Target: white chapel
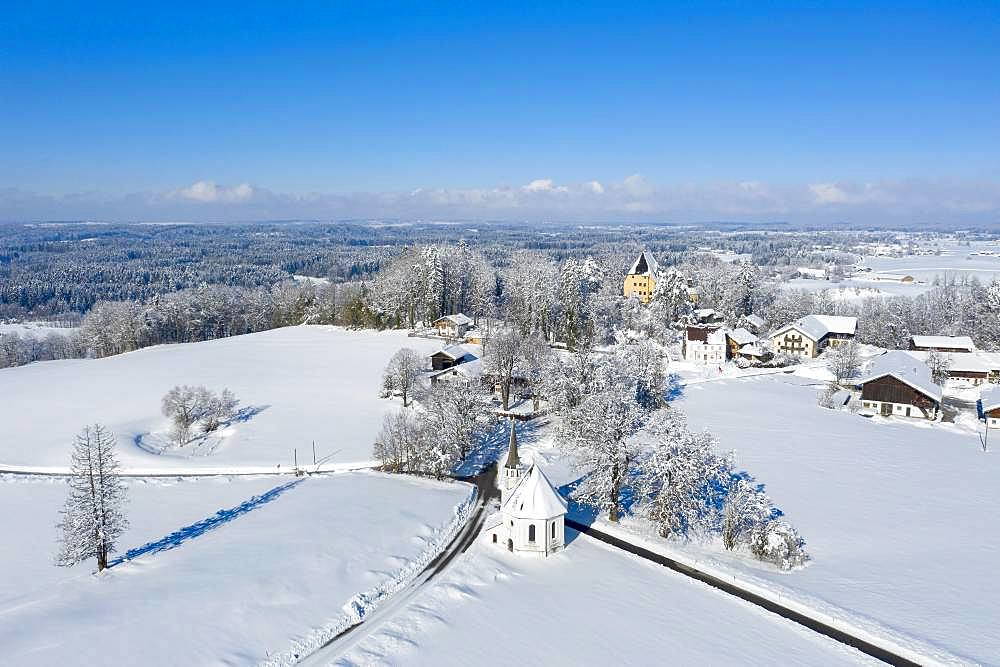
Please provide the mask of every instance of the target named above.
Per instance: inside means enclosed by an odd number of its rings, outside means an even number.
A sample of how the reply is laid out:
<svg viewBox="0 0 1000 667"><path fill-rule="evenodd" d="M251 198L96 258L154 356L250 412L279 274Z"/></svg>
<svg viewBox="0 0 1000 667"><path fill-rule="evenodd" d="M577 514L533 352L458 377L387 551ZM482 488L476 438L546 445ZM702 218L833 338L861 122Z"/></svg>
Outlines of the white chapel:
<svg viewBox="0 0 1000 667"><path fill-rule="evenodd" d="M527 467L518 456L515 422L511 420L508 454L500 462L497 481L501 492L501 509L487 520L484 533L489 541L516 553L545 557L565 547L564 519L567 512L567 505L538 466L533 464Z"/></svg>

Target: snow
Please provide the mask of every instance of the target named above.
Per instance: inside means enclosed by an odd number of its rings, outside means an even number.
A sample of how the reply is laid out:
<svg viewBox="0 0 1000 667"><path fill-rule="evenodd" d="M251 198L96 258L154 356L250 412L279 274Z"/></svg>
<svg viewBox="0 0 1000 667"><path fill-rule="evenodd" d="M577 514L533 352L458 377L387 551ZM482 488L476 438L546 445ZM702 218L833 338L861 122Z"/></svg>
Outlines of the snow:
<svg viewBox="0 0 1000 667"><path fill-rule="evenodd" d="M814 315L808 315L790 324L783 326L771 334L772 338L794 328L810 337L813 341L818 341L830 333L854 335L857 327L857 318L844 316Z"/></svg>
<svg viewBox="0 0 1000 667"><path fill-rule="evenodd" d="M990 386L983 388L981 392L981 404L983 412L989 412L998 408L1000 408L1000 385L990 385Z"/></svg>
<svg viewBox="0 0 1000 667"><path fill-rule="evenodd" d="M628 271L628 275L647 275L655 278L658 274L658 264L652 254L643 249ZM646 270L640 272L638 269L643 260L645 260Z"/></svg>
<svg viewBox="0 0 1000 667"><path fill-rule="evenodd" d="M126 470L148 474L161 471L264 472L291 468L296 447L299 463L312 462L312 441L316 444L317 456L336 468L371 461L371 448L384 417L400 403L379 398L382 371L393 353L405 346L429 355L436 343L397 332L350 331L329 326L301 326L199 343L159 346L103 359L53 361L0 370L0 423L5 424L0 439L0 469L31 467L37 470L59 470L68 467L71 440L83 425L100 421L117 435L119 459ZM198 444L160 454L169 425L160 412L161 397L177 384L204 385L216 391L229 387L247 410L245 417Z"/></svg>
<svg viewBox="0 0 1000 667"><path fill-rule="evenodd" d="M77 332L78 327L64 327L52 326L43 322L24 322L22 323L0 323L0 335L7 334L14 334L23 337L31 337L41 339L51 335L69 336Z"/></svg>
<svg viewBox="0 0 1000 667"><path fill-rule="evenodd" d="M520 557L479 540L449 572L350 648L335 664L481 665L512 664L798 664L803 665L876 664L859 653L676 573L567 530L567 549L543 560Z"/></svg>
<svg viewBox="0 0 1000 667"><path fill-rule="evenodd" d="M542 470L536 465L532 465L527 475L523 477L511 492L504 505L505 509L513 518L534 519L549 519L566 514L567 508L566 502L554 489Z"/></svg>
<svg viewBox="0 0 1000 667"><path fill-rule="evenodd" d="M975 346L971 338L967 336L943 336L921 335L914 335L912 338L913 345L917 347L957 349L971 352L976 350Z"/></svg>
<svg viewBox="0 0 1000 667"><path fill-rule="evenodd" d="M887 375L895 378L936 401L940 403L943 393L942 388L933 381L930 369L927 365L914 358L909 352L897 350L891 350L880 356L875 358L871 366L862 378L858 379L856 383L862 385Z"/></svg>
<svg viewBox="0 0 1000 667"><path fill-rule="evenodd" d="M1000 652L996 601L1000 596L1000 577L996 577L996 554L1000 552L1000 533L986 528L996 524L996 508L1000 503L1000 460L994 451L983 453L976 432L959 425L864 417L816 406L815 387L809 380L786 375L703 383L687 387L677 405L688 413L691 427L709 429L719 438L721 449L736 449L739 467L754 475L806 540L813 562L806 568L786 575L709 549L700 555L793 599L922 648L976 662L994 663Z"/></svg>
<svg viewBox="0 0 1000 667"><path fill-rule="evenodd" d="M354 623L373 603L406 583L442 548L463 518L458 508L466 508L474 491L467 485L363 473L293 479L217 480L187 481L175 484L130 482L132 526L121 546L138 548L135 557L95 576L83 563L68 573L51 565L52 528L64 489L52 482L8 479L0 483L0 494L21 510L8 520L26 539L5 541L0 556L5 572L18 572L0 583L0 635L5 661L20 665L83 664L134 665L139 655L143 665L290 663L294 655L325 641L336 630Z"/></svg>

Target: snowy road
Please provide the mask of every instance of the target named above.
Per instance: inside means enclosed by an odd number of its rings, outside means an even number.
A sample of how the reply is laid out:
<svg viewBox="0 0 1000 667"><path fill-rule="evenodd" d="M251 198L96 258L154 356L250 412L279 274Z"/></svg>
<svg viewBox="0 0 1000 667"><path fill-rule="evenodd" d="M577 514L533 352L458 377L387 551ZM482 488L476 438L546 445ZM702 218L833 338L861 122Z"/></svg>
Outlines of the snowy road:
<svg viewBox="0 0 1000 667"><path fill-rule="evenodd" d="M498 492L495 485L496 467L490 467L467 481L474 481L478 491L476 507L465 526L439 555L424 568L411 584L366 615L360 621L329 641L319 649L300 660L298 664L318 666L334 664L338 659L385 625L432 581L447 569L457 556L468 550L478 536L486 519L489 502Z"/></svg>

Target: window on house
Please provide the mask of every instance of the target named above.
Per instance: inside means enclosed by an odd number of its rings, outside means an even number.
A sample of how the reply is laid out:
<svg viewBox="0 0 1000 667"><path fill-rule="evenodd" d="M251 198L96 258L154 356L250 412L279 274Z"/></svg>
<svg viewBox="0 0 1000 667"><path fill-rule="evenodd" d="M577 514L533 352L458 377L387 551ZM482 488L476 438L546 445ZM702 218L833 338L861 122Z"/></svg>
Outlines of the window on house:
<svg viewBox="0 0 1000 667"><path fill-rule="evenodd" d="M551 538L555 539L556 535L556 524L554 521L551 526Z"/></svg>
<svg viewBox="0 0 1000 667"><path fill-rule="evenodd" d="M535 542L535 527L534 523L529 525L528 536L528 541L531 542Z"/></svg>

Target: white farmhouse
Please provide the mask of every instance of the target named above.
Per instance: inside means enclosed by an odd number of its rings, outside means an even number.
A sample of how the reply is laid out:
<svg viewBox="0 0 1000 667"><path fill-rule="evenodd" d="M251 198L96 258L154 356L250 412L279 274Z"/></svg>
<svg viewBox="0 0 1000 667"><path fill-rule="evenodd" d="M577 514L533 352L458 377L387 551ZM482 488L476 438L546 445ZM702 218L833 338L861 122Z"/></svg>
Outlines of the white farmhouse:
<svg viewBox="0 0 1000 667"><path fill-rule="evenodd" d="M463 313L459 313L441 317L433 322L433 326L439 335L452 338L463 338L474 321Z"/></svg>
<svg viewBox="0 0 1000 667"><path fill-rule="evenodd" d="M853 317L821 315L808 315L773 332L770 338L775 351L808 358L814 358L827 347L836 347L853 339L857 328L857 319Z"/></svg>
<svg viewBox="0 0 1000 667"><path fill-rule="evenodd" d="M727 358L727 339L726 332L717 326L707 325L698 326L692 325L687 327L683 344L683 357L685 361L703 364L723 364Z"/></svg>
<svg viewBox="0 0 1000 667"><path fill-rule="evenodd" d="M484 534L491 543L502 546L510 552L541 557L546 557L562 549L565 545L565 518L567 507L565 500L558 494L540 468L534 464L526 469L520 461L517 452L516 433L513 421L511 427L510 448L497 475L502 497L500 510L488 519L484 528Z"/></svg>

